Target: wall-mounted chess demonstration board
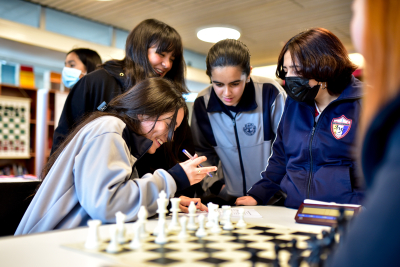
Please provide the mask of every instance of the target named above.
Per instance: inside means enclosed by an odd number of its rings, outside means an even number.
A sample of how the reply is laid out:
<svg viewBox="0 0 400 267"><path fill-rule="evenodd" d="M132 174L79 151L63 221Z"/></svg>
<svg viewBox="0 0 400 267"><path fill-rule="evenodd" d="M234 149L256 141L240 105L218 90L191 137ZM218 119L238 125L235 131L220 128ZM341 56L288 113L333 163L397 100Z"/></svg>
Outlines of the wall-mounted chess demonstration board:
<svg viewBox="0 0 400 267"><path fill-rule="evenodd" d="M216 266L235 267L252 266L256 262L256 266L278 266L276 260L280 261L279 262L280 267L289 266L290 259L293 255L291 240L296 239L297 257L299 261L309 256L311 252L306 241L313 237L322 238L322 234L303 232L285 228L279 228L267 225L263 226L248 225L244 228L237 228L231 231L222 230L219 234L210 234L200 239L194 235L194 231L190 232L190 237L186 240L179 239L177 233L169 234L167 243L163 245L155 244L156 236L149 236L142 241L142 247L139 249L133 249L128 245L131 241L130 235L123 245L123 251L114 254L106 252L106 248L110 241L110 237L101 237L102 243L98 250L92 250L86 249L84 245L85 241L78 243L62 245L63 247L88 254L97 257L107 258L116 263L128 266L154 266L193 267ZM275 245L279 244L281 248L278 254L278 260L276 257ZM126 224L128 228L134 224Z"/></svg>
<svg viewBox="0 0 400 267"><path fill-rule="evenodd" d="M30 158L30 107L31 99L18 97L0 96L0 158L5 158L9 159L16 158Z"/></svg>

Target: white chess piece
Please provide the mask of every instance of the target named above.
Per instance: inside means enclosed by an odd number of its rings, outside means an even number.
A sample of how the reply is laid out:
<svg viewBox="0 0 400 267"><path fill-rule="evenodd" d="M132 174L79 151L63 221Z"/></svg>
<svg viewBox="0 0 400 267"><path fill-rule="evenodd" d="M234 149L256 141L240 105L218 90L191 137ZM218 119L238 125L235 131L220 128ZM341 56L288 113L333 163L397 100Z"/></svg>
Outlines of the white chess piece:
<svg viewBox="0 0 400 267"><path fill-rule="evenodd" d="M139 220L137 222L133 224L134 230L134 236L132 240L129 245L130 248L135 249L139 249L142 247L141 238L141 231L143 222Z"/></svg>
<svg viewBox="0 0 400 267"><path fill-rule="evenodd" d="M193 231L197 229L197 226L195 222L196 212L197 209L193 201L191 201L189 206L188 208L189 212L188 217L189 215L189 221L187 225L187 229L189 230L193 230Z"/></svg>
<svg viewBox="0 0 400 267"><path fill-rule="evenodd" d="M166 215L167 211L166 207L168 204L168 199L166 198L166 194L163 189L159 194L159 198L157 200L158 209L157 210L158 216L159 218L157 226L154 230L153 233L153 235L157 235L159 234L161 225L164 227L165 227L165 223L161 223L166 220ZM164 231L166 231L165 228Z"/></svg>
<svg viewBox="0 0 400 267"><path fill-rule="evenodd" d="M172 217L171 222L168 227L169 230L172 231L179 231L181 227L178 221L178 212L182 211L179 208L179 204L181 200L180 198L173 198L169 201L171 201L171 206L172 206L170 210L172 213Z"/></svg>
<svg viewBox="0 0 400 267"><path fill-rule="evenodd" d="M85 248L88 249L98 250L99 249L101 244L99 234L99 226L101 225L101 221L99 220L89 220L88 223L89 228L88 231L88 235L85 244Z"/></svg>
<svg viewBox="0 0 400 267"><path fill-rule="evenodd" d="M118 239L118 230L116 226L117 225L111 225L110 228L111 239L110 242L107 247L106 250L108 253L117 253L123 250L122 246L119 244Z"/></svg>
<svg viewBox="0 0 400 267"><path fill-rule="evenodd" d="M231 213L232 213L231 209L227 209L229 210L226 210L226 219L225 223L223 227L224 230L228 230L229 231L234 229L234 227L231 221Z"/></svg>
<svg viewBox="0 0 400 267"><path fill-rule="evenodd" d="M125 225L126 215L124 214L120 211L119 211L115 214L116 218L116 225L118 233L118 241L120 244L124 244L127 241L126 236L126 229Z"/></svg>
<svg viewBox="0 0 400 267"><path fill-rule="evenodd" d="M198 237L203 237L207 236L207 231L206 233L204 225L205 221L205 216L202 214L200 214L198 218L199 224L199 229L196 231L195 235Z"/></svg>
<svg viewBox="0 0 400 267"><path fill-rule="evenodd" d="M210 231L211 231L211 232L216 234L221 232L222 231L219 225L219 219L218 221L219 216L219 212L217 211L215 211L214 214L214 218L213 225Z"/></svg>
<svg viewBox="0 0 400 267"><path fill-rule="evenodd" d="M241 228L247 227L245 226L247 225L246 222L244 220L244 210L243 208L239 208L239 216L240 216L239 220L236 224L236 227Z"/></svg>
<svg viewBox="0 0 400 267"><path fill-rule="evenodd" d="M218 205L214 204L210 202L207 204L208 208L208 214L207 218L208 220L205 226L208 228L211 228L213 226L213 222L214 212L218 212L214 210L218 208Z"/></svg>
<svg viewBox="0 0 400 267"><path fill-rule="evenodd" d="M189 234L187 234L186 227L187 218L186 216L182 216L180 219L181 229L180 233L178 234L178 238L184 240L188 238L189 238Z"/></svg>
<svg viewBox="0 0 400 267"><path fill-rule="evenodd" d="M145 238L149 236L149 234L146 230L146 225L148 214L147 210L145 206L141 206L141 207L138 213L138 220L136 221L140 222L140 237L141 239Z"/></svg>
<svg viewBox="0 0 400 267"><path fill-rule="evenodd" d="M158 234L156 240L155 238L155 243L160 244L164 244L168 242L166 232L166 226L165 228L166 220L164 219L162 219L158 222L161 222L161 226L160 226Z"/></svg>
<svg viewBox="0 0 400 267"><path fill-rule="evenodd" d="M221 223L223 225L226 223L227 219L227 211L231 209L231 206L228 205L224 205L221 207L223 212L222 214Z"/></svg>

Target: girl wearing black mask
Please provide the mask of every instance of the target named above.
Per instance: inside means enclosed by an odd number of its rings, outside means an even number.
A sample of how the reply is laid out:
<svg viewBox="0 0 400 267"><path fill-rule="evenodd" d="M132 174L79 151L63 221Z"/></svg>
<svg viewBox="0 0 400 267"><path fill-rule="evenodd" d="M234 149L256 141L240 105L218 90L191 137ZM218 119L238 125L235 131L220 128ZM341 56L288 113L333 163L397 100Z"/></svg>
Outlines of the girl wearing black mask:
<svg viewBox="0 0 400 267"><path fill-rule="evenodd" d="M236 205L247 205L266 204L271 202L271 198L279 191L286 197L285 206L296 208L306 199L311 199L330 202L359 204L362 199L363 193L360 178L357 172L356 162L353 158L352 148L356 140L356 131L358 127L362 93L362 83L351 74L358 68L349 59L346 49L337 37L327 29L315 28L297 34L286 43L280 54L276 73L277 77L285 80L285 87L288 97L273 147L273 152L265 171L261 173L262 179L258 182L247 192L248 196L240 198L236 201Z"/></svg>

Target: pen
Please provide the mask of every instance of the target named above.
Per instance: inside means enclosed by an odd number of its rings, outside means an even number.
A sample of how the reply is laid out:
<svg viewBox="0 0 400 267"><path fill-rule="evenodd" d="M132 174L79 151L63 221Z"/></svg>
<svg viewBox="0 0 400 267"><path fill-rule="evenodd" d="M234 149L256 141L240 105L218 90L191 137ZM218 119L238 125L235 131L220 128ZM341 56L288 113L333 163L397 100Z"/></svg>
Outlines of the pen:
<svg viewBox="0 0 400 267"><path fill-rule="evenodd" d="M189 159L193 160L193 157L187 150L183 149L182 151ZM207 175L211 177L213 176L208 172L207 171ZM200 164L197 166L202 167L204 167Z"/></svg>

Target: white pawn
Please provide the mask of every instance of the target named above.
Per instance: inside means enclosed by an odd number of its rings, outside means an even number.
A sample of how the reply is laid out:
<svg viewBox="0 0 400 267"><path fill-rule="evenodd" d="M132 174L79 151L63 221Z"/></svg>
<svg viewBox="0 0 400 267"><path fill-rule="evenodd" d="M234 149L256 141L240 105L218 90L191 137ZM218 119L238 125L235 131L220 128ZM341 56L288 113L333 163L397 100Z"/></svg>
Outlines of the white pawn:
<svg viewBox="0 0 400 267"><path fill-rule="evenodd" d="M191 201L189 206L188 208L189 212L188 217L189 215L189 221L187 225L187 229L190 230L196 230L197 228L197 226L195 222L196 212L197 209L193 201Z"/></svg>
<svg viewBox="0 0 400 267"><path fill-rule="evenodd" d="M116 218L116 223L118 235L118 241L120 244L124 244L127 240L126 239L126 230L125 223L126 215L119 211L115 214Z"/></svg>
<svg viewBox="0 0 400 267"><path fill-rule="evenodd" d="M180 230L180 226L178 220L178 212L180 212L179 206L181 199L179 198L173 198L169 200L171 201L171 205L172 206L170 210L172 213L172 217L171 222L168 227L169 230L172 231L178 231Z"/></svg>
<svg viewBox="0 0 400 267"><path fill-rule="evenodd" d="M195 235L198 237L203 237L207 236L207 231L206 233L204 225L205 217L203 214L200 214L198 218L199 224L199 229L196 231Z"/></svg>
<svg viewBox="0 0 400 267"><path fill-rule="evenodd" d="M221 232L222 231L219 225L219 219L218 221L219 216L219 212L217 211L215 211L214 214L214 219L213 226L210 231L211 231L211 232L216 234Z"/></svg>
<svg viewBox="0 0 400 267"><path fill-rule="evenodd" d="M216 212L215 210L217 207L217 205L210 202L207 204L208 208L208 220L205 226L208 228L211 228L213 226L213 222L214 212Z"/></svg>
<svg viewBox="0 0 400 267"><path fill-rule="evenodd" d="M101 244L99 236L99 226L101 225L101 221L99 220L89 220L88 223L89 228L88 231L88 235L85 244L85 248L88 249L98 250L99 249Z"/></svg>
<svg viewBox="0 0 400 267"><path fill-rule="evenodd" d="M159 244L163 244L167 243L166 229L165 225L166 223L165 219L161 219L160 221L161 223L157 237L155 240L155 243Z"/></svg>
<svg viewBox="0 0 400 267"><path fill-rule="evenodd" d="M189 234L187 234L186 227L187 218L186 216L182 216L180 219L181 229L180 233L178 234L178 238L184 240L188 238L189 238Z"/></svg>
<svg viewBox="0 0 400 267"><path fill-rule="evenodd" d="M107 252L110 253L117 253L123 250L122 246L119 244L118 239L118 230L116 226L117 225L111 225L110 228L111 239L109 244L106 249Z"/></svg>
<svg viewBox="0 0 400 267"><path fill-rule="evenodd" d="M133 224L134 230L134 237L131 242L130 241L129 247L133 249L138 249L142 247L141 238L141 231L143 222L138 220L137 222Z"/></svg>
<svg viewBox="0 0 400 267"><path fill-rule="evenodd" d="M224 225L226 223L227 219L227 211L231 209L231 206L227 205L223 205L222 208L223 214L222 212L221 224Z"/></svg>
<svg viewBox="0 0 400 267"><path fill-rule="evenodd" d="M229 231L234 229L234 227L231 221L231 211L232 213L231 209L227 209L229 210L226 210L226 219L225 223L223 227L224 230L228 230Z"/></svg>
<svg viewBox="0 0 400 267"><path fill-rule="evenodd" d="M146 230L146 225L148 214L147 210L145 206L141 206L139 211L138 214L138 220L136 221L140 222L140 237L141 239L145 238L149 236L149 234Z"/></svg>
<svg viewBox="0 0 400 267"><path fill-rule="evenodd" d="M236 225L236 227L241 228L247 227L245 226L247 225L246 222L244 220L244 210L243 208L239 208L239 216L240 216L239 220Z"/></svg>

